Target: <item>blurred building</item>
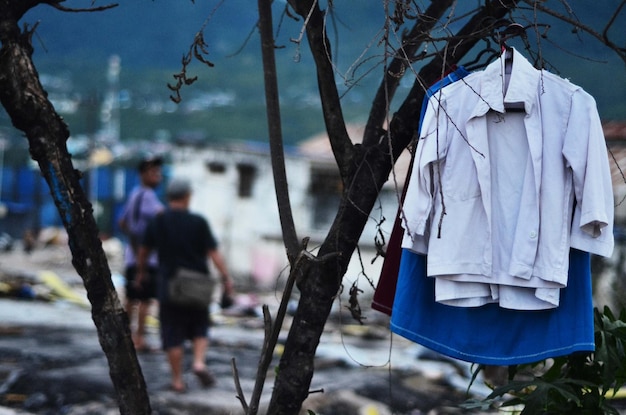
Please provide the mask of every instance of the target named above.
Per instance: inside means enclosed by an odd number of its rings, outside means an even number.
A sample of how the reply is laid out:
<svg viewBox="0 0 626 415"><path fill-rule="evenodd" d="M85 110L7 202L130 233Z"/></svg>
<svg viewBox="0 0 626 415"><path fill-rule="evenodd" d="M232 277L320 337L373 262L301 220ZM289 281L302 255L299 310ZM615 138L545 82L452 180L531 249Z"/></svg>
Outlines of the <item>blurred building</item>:
<svg viewBox="0 0 626 415"><path fill-rule="evenodd" d="M287 265L281 230L268 145L255 142L232 142L226 145L201 149L191 148L174 150L171 174L190 177L194 188L191 209L206 216L212 225L234 273L248 275L258 284L274 284L277 276ZM304 141L298 146L286 149L285 160L292 212L299 238L310 237L308 248L314 250L321 244L335 218L342 190L342 185L327 137L321 134ZM361 260L355 254L347 276L365 276L377 280L382 261L380 257L371 264L376 255L376 244L388 241L397 210L399 193L408 167L408 156L401 159L396 168L397 183L392 177L382 192L360 241ZM352 126L349 130L356 140L363 131Z"/></svg>

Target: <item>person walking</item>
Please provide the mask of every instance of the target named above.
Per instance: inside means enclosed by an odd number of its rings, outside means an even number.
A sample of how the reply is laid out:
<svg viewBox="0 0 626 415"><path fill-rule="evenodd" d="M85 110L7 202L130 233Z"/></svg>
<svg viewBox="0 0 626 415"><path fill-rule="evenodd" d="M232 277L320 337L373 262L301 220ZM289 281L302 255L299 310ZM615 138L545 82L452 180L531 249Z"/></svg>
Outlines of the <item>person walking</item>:
<svg viewBox="0 0 626 415"><path fill-rule="evenodd" d="M206 219L199 215L188 211L192 192L191 183L185 179L175 178L168 184L166 192L168 203L167 209L152 220L146 230L139 251L137 285L144 278L148 255L156 250L159 258L159 273L157 287L157 296L160 305L159 313L162 348L166 353L171 371L171 390L182 393L187 389L183 380L184 342L191 339L193 356L192 371L205 387L213 385L215 381L213 376L207 368L205 359L209 343L208 334L210 319L207 307L184 306L171 303L168 299L168 281L180 267L209 274L208 258L211 260L220 274L224 292L233 295L233 286L224 258L218 248L218 244Z"/></svg>
<svg viewBox="0 0 626 415"><path fill-rule="evenodd" d="M124 254L125 268L124 272L126 281L125 288L125 309L128 315L135 349L139 352L147 352L152 351L152 347L145 341L146 321L151 307L156 296L156 278L158 261L156 253L149 257L147 264L147 275L139 288L135 283L137 268L136 263L138 250L140 241L149 221L158 213L162 211L165 207L156 194L155 190L162 181L162 158L155 157L142 159L138 166L141 183L132 190L124 206L118 221L119 227L128 239Z"/></svg>

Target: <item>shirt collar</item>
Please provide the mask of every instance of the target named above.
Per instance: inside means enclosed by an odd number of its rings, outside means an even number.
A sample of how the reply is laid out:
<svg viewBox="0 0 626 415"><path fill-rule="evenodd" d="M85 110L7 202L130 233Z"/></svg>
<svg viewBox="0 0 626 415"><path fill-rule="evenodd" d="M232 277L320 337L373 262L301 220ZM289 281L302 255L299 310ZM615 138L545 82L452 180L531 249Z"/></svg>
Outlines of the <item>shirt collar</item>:
<svg viewBox="0 0 626 415"><path fill-rule="evenodd" d="M537 86L540 80L541 72L533 67L531 63L520 53L516 49L512 48L513 59L509 85L504 96L504 79L505 57L504 52L496 61L492 63L483 71L480 91L481 99L474 112L474 116L482 116L490 109L503 113L505 112L505 103L511 103L522 102L526 113L530 114L534 105L536 105L538 89Z"/></svg>

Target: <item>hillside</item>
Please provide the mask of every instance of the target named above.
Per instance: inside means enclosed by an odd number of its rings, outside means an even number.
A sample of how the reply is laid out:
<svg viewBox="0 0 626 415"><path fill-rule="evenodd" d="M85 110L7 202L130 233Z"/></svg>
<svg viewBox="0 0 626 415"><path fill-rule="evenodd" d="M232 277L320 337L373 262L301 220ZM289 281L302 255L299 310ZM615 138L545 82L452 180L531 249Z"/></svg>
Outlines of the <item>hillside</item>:
<svg viewBox="0 0 626 415"><path fill-rule="evenodd" d="M121 130L123 139L177 137L204 142L233 138L262 139L266 136L262 72L256 23L256 3L243 0L227 0L216 10L217 1L133 0L101 13L63 13L46 6L41 6L27 14L22 23L39 23L35 40L35 59L51 97L59 102L73 134L90 134L99 127L98 108L107 90L107 61L111 55L120 55L122 67L119 83L121 103ZM591 39L572 33L569 27L553 25L548 39L542 41L542 54L559 74L582 86L596 98L602 117L606 119L626 119L626 72L622 63ZM297 142L323 129L314 74L305 39L300 49L290 39L300 36L301 23L284 16L275 28L281 49L277 49L284 123L283 130L287 142ZM344 1L335 1L340 19L328 21L339 39L333 46L338 54L338 70L346 74L355 60L372 42L384 22L380 1L360 1L357 8ZM194 63L190 73L199 77L198 82L182 91L183 101L179 106L170 101L167 84L180 69L181 56L187 51L195 33L202 28L209 15L204 34L209 47L209 58L216 66L210 69ZM380 75L379 56L357 67L356 77L368 74L344 99L346 117L353 122L364 121L369 111L369 104ZM577 2L577 13L581 19L590 19L589 25L596 27L605 17L592 0ZM86 1L68 0L64 6L85 7ZM280 17L283 1L276 1L275 18ZM592 60L574 57L560 49L571 50ZM618 25L624 34L615 38L626 38L626 25ZM0 119L0 126L8 124L4 114ZM371 50L367 56L376 56L381 50ZM339 77L338 84L347 89ZM520 15L520 23L528 17Z"/></svg>

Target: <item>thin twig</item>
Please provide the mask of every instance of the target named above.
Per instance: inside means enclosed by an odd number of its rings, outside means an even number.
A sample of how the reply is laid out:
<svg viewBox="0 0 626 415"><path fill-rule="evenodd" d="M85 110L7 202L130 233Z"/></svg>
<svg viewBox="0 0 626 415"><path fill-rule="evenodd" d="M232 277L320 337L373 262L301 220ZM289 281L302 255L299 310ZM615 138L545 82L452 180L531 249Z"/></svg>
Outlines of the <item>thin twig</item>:
<svg viewBox="0 0 626 415"><path fill-rule="evenodd" d="M602 34L604 39L608 42L608 32L611 27L616 20L617 17L620 13L622 9L626 4L626 0L622 0L622 2L616 9L614 13L609 21L605 27Z"/></svg>
<svg viewBox="0 0 626 415"><path fill-rule="evenodd" d="M616 52L620 58L626 62L626 48L620 47L612 42L605 36L608 29L608 25L605 29L604 34L601 34L590 27L578 21L555 11L545 6L534 0L523 0L524 2L537 9L558 19L570 24L594 37ZM625 5L623 0L622 3L616 8L616 14ZM612 21L615 17L615 14L612 19Z"/></svg>
<svg viewBox="0 0 626 415"><path fill-rule="evenodd" d="M299 35L298 38L292 38L291 41L296 44L301 45L306 29L317 4L317 0L314 0L308 13L303 24Z"/></svg>
<svg viewBox="0 0 626 415"><path fill-rule="evenodd" d="M92 7L86 8L75 8L67 7L63 6L56 2L52 3L48 2L48 4L58 10L65 12L79 13L80 12L98 12L108 10L119 6L118 2L107 5L103 6Z"/></svg>
<svg viewBox="0 0 626 415"><path fill-rule="evenodd" d="M241 403L245 414L247 414L249 409L248 405L245 398L243 390L241 386L239 374L236 363L236 359L233 357L231 360L231 365L237 393L237 398Z"/></svg>
<svg viewBox="0 0 626 415"><path fill-rule="evenodd" d="M254 387L250 402L249 413L247 410L246 415L256 415L269 366L272 360L274 350L276 346L287 308L295 282L305 259L310 257L304 247L291 269L281 300L274 324L271 323L271 319L266 304L263 308L265 323L265 336Z"/></svg>

